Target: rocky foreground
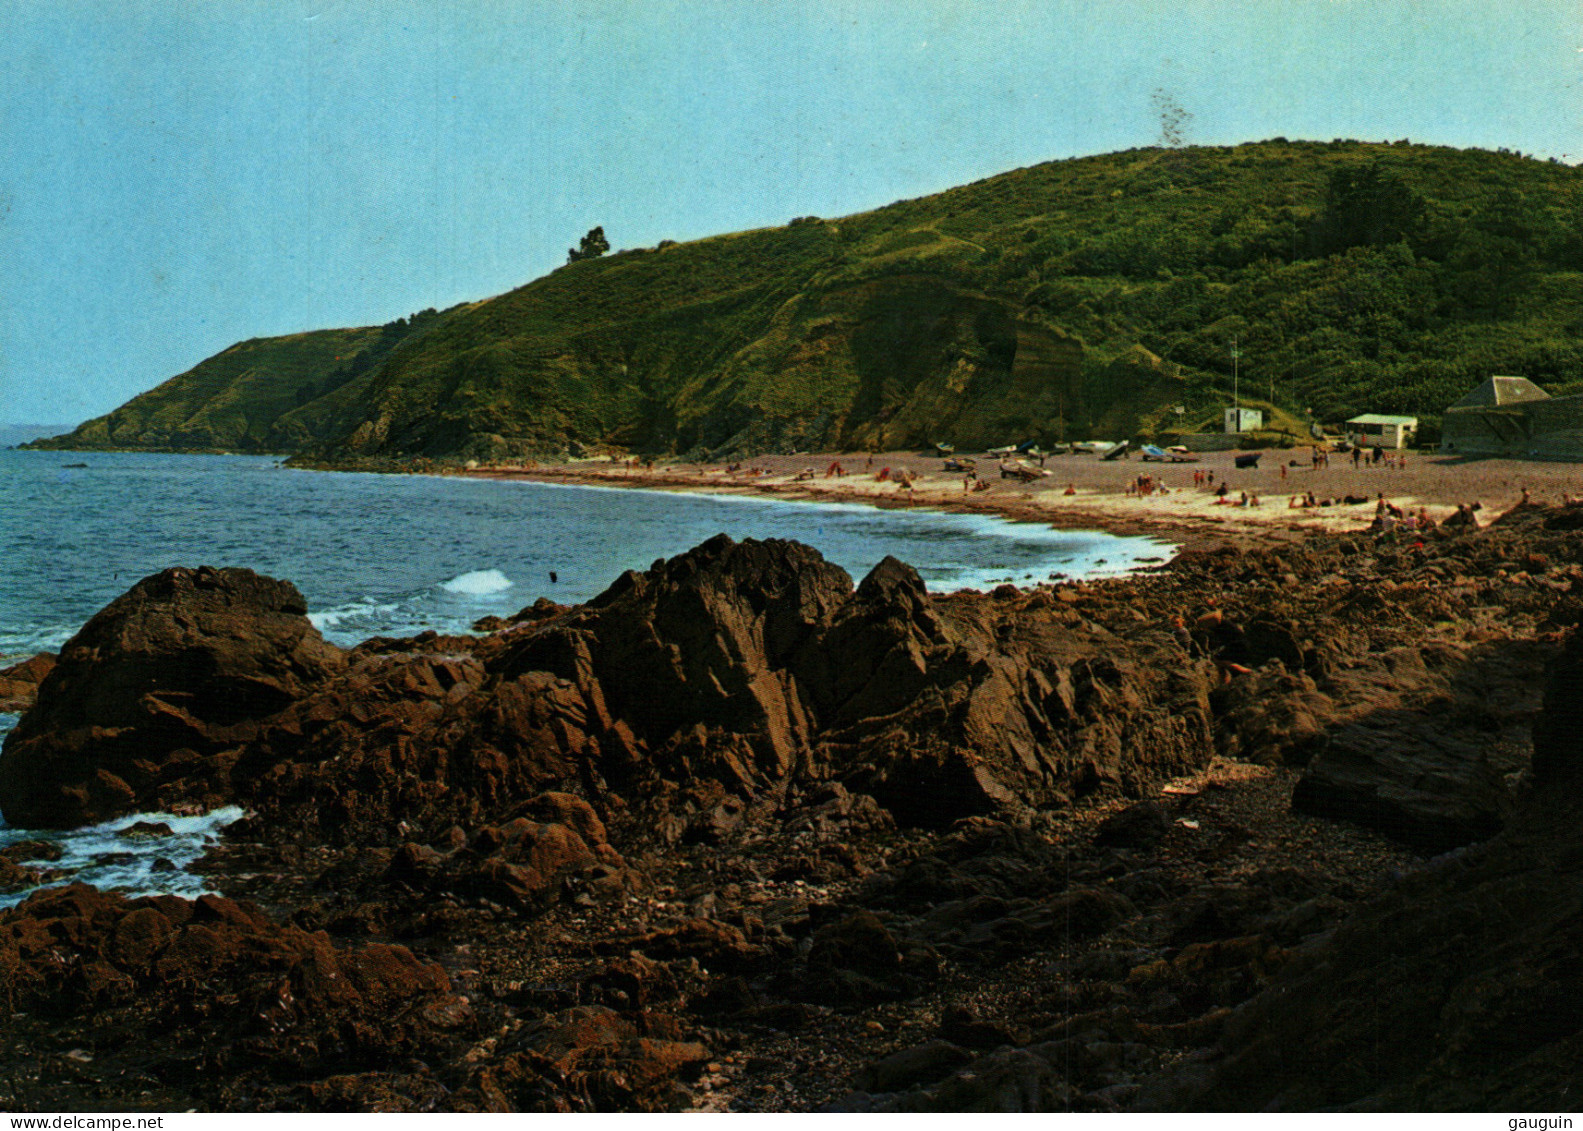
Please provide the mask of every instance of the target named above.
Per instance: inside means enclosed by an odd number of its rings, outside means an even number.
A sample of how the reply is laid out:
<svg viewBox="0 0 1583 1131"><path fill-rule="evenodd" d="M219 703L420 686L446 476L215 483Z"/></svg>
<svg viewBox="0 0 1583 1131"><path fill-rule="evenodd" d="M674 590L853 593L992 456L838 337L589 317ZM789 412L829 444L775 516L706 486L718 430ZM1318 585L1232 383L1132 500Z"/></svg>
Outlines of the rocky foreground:
<svg viewBox="0 0 1583 1131"><path fill-rule="evenodd" d="M1583 577L1583 510L1524 506L1483 530L1387 544L1329 535L1273 550L1186 553L1157 573L1120 581L931 598L911 568L889 559L858 584L804 545L714 539L569 609L543 601L476 637L373 640L346 652L319 638L294 587L241 570L171 570L141 582L87 623L54 663L4 674L14 701L38 678L37 698L0 753L0 802L11 825L63 828L138 811L247 807L203 867L223 897L126 899L78 885L39 892L0 917L0 1107L368 1110L1040 1110L1570 1107L1583 1047L1583 639L1573 635ZM0 882L16 891L47 876L46 844L8 848Z"/></svg>

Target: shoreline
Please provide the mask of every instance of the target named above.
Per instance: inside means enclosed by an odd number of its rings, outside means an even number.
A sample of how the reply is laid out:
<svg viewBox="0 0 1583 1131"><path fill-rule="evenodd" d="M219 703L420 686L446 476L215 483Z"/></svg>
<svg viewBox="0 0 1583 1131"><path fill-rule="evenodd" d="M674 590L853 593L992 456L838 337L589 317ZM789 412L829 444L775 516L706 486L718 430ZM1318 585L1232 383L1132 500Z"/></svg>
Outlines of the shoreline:
<svg viewBox="0 0 1583 1131"><path fill-rule="evenodd" d="M995 461L979 458L988 488L964 491L962 474L942 471L944 459L903 452L768 456L734 465L667 462L650 466L606 459L490 466L445 472L463 477L737 496L764 496L811 503L860 503L878 507L982 515L1066 530L1097 530L1119 536L1149 536L1173 543L1179 552L1229 544L1242 549L1290 544L1317 532L1366 532L1378 496L1413 511L1423 508L1438 522L1455 512L1457 502L1482 502L1486 519L1518 503L1524 486L1531 485L1535 496L1565 493L1571 478L1518 461L1481 461L1471 465L1453 458L1408 453L1406 469L1355 467L1335 454L1330 467L1316 470L1305 461L1293 467L1294 451L1267 453L1263 468L1237 470L1233 452L1203 453L1197 462L1173 464L1132 460L1104 461L1089 455L1049 457L1044 468L1049 474L1029 483L1000 479ZM1194 471L1213 473L1215 483L1227 482L1235 499L1245 490L1262 498L1259 506L1218 505L1210 488L1194 484ZM1312 491L1319 498L1367 497L1367 503L1289 508L1289 498ZM1127 485L1148 474L1168 490L1145 497L1127 494ZM911 477L910 486L900 487L893 478L899 470ZM824 470L838 462L848 473L827 476Z"/></svg>
<svg viewBox="0 0 1583 1131"><path fill-rule="evenodd" d="M471 468L403 463L294 466L298 470L431 475L774 498L813 503L834 502L990 516L1062 530L1094 530L1121 536L1149 536L1172 542L1181 551L1228 545L1245 549L1293 544L1316 532L1366 533L1378 495L1416 512L1421 506L1438 522L1454 513L1458 503L1482 503L1481 525L1520 502L1525 487L1535 502L1561 502L1570 493L1583 493L1583 471L1573 464L1515 459L1475 459L1409 450L1406 469L1352 465L1348 456L1333 452L1330 466L1316 470L1309 465L1309 448L1264 451L1259 469L1235 469L1236 451L1200 453L1194 462L1177 464L1145 461L1137 454L1110 463L1090 454L1050 456L1044 465L1048 475L1028 484L999 478L995 460L975 456L988 489L964 492L961 474L943 471L943 458L911 451L774 454L740 461L733 475L725 464L668 459L649 465L607 457L489 464ZM1194 470L1214 473L1214 483L1227 483L1234 499L1244 491L1261 496L1259 507L1216 506L1210 490L1193 485ZM1311 492L1319 499L1368 498L1366 503L1305 508L1287 506L1291 496ZM1127 483L1147 473L1170 492L1142 498L1126 495ZM875 479L879 468L910 475L909 489ZM836 461L849 471L844 477L826 477L822 471ZM172 453L155 454L270 455L266 453Z"/></svg>

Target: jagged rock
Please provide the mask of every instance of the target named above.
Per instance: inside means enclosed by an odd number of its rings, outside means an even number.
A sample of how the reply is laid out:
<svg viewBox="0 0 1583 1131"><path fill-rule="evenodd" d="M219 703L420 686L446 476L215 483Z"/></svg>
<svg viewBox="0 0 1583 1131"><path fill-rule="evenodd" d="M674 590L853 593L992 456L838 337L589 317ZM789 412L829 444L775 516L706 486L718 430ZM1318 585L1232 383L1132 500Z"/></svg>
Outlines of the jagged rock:
<svg viewBox="0 0 1583 1131"><path fill-rule="evenodd" d="M58 843L38 840L26 840L13 843L0 850L0 858L11 862L52 861L60 859L64 851Z"/></svg>
<svg viewBox="0 0 1583 1131"><path fill-rule="evenodd" d="M228 772L238 748L258 735L264 723L339 669L343 658L306 620L306 604L294 586L241 569L175 569L146 578L95 616L63 648L55 667L40 686L39 700L8 737L0 757L0 790L7 822L27 827L58 827L91 823L142 808L156 808L171 781L182 780L182 793L204 805L229 801Z"/></svg>
<svg viewBox="0 0 1583 1131"><path fill-rule="evenodd" d="M973 607L936 603L911 567L886 558L859 585L805 545L718 537L642 573L629 572L587 606L541 610L493 637L372 640L346 654L324 644L307 622L296 590L243 571L173 570L142 582L84 626L0 758L0 780L13 822L69 825L146 807L206 807L243 797L260 815L249 827L343 843L401 844L403 823L432 837L454 825L501 824L524 814L519 799L553 793L653 815L643 832L670 841L726 843L779 810L778 799L816 784L874 800L834 804L821 822L945 826L966 816L1020 815L1092 788L1133 785L1204 762L1211 750L1207 666L1158 665L1148 654L1111 658L1104 635L1076 636L1059 621L1054 602ZM495 885L517 892L532 886L497 863Z"/></svg>
<svg viewBox="0 0 1583 1131"><path fill-rule="evenodd" d="M718 970L743 970L759 965L767 955L763 948L752 945L741 930L733 925L703 918L691 918L675 926L619 940L614 946L625 949L630 947L654 958L696 958L708 968Z"/></svg>
<svg viewBox="0 0 1583 1131"><path fill-rule="evenodd" d="M393 854L385 872L389 878L419 889L462 892L479 898L523 908L537 908L554 900L567 877L603 869L624 870L624 860L607 844L604 825L586 802L567 794L545 793L518 806L521 810L566 821L537 822L518 816L498 826L489 824L477 830L468 842L443 853L427 845L407 842Z"/></svg>
<svg viewBox="0 0 1583 1131"><path fill-rule="evenodd" d="M1290 671L1281 663L1271 663L1232 682L1216 695L1216 742L1222 756L1268 765L1306 764L1323 741L1327 729L1338 723L1335 701L1319 690L1314 678L1301 670Z"/></svg>

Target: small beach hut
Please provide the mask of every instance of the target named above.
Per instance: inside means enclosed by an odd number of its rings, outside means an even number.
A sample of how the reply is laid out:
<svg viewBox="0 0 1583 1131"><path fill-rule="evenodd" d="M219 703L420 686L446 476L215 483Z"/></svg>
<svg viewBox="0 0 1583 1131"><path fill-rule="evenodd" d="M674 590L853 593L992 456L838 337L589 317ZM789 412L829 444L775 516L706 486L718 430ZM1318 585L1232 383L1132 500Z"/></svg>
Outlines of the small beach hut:
<svg viewBox="0 0 1583 1131"><path fill-rule="evenodd" d="M1418 417L1368 413L1357 416L1346 421L1348 434L1360 447L1376 447L1399 449L1413 444L1418 427Z"/></svg>

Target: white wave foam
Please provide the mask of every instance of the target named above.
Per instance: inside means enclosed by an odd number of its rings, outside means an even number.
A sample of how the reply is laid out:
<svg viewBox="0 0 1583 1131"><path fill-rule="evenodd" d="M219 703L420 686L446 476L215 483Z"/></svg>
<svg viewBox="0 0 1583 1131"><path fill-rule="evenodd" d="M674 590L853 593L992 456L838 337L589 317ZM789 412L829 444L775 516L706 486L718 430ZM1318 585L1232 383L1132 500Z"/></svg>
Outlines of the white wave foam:
<svg viewBox="0 0 1583 1131"><path fill-rule="evenodd" d="M36 866L66 873L47 887L79 880L104 890L120 890L131 896L168 893L192 899L210 890L201 877L186 871L217 839L222 829L244 815L240 807L230 806L199 816L177 816L161 813L139 813L100 824L69 830L37 830L13 829L0 824L0 846L23 840L45 840L59 845L63 853L57 861L42 862ZM169 836L123 837L118 833L140 822L163 823L172 831ZM25 898L29 891L0 896L0 907L11 906Z"/></svg>
<svg viewBox="0 0 1583 1131"><path fill-rule="evenodd" d="M514 583L498 569L487 569L464 573L441 584L439 588L447 593L469 596L482 596L497 593L513 587Z"/></svg>
<svg viewBox="0 0 1583 1131"><path fill-rule="evenodd" d="M396 603L380 603L365 600L333 608L309 613L307 618L320 632L335 628L350 620L361 620L395 612L401 607Z"/></svg>

